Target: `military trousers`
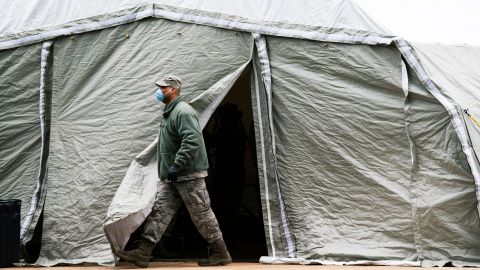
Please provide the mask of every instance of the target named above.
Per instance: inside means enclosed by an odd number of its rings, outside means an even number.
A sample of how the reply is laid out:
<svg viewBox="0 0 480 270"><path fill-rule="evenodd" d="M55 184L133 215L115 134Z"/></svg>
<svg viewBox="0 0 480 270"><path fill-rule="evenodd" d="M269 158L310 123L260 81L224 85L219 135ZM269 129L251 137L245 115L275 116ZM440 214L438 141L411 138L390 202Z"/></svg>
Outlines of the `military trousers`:
<svg viewBox="0 0 480 270"><path fill-rule="evenodd" d="M142 237L154 243L159 242L169 224L183 202L186 207L195 226L204 239L210 244L222 238L222 234L219 227L218 222L211 208L210 198L206 187L204 178L196 178L198 179L186 180L173 183L167 182L160 182L152 211L146 220L144 230Z"/></svg>

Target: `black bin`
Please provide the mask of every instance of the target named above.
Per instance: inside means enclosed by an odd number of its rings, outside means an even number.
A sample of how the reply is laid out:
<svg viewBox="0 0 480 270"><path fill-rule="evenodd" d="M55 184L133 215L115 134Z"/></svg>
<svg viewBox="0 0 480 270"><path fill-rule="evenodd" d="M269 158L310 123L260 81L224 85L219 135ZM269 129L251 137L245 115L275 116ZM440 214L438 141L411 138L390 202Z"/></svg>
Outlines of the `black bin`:
<svg viewBox="0 0 480 270"><path fill-rule="evenodd" d="M20 214L21 200L12 199L10 200L0 200L0 267L8 267L15 263L19 261L20 245Z"/></svg>

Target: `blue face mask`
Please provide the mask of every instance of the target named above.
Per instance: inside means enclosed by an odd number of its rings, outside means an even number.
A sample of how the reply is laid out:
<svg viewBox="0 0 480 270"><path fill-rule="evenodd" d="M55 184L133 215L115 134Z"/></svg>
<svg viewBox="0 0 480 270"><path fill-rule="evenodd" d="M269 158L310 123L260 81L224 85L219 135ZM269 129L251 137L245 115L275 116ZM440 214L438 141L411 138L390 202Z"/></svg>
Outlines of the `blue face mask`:
<svg viewBox="0 0 480 270"><path fill-rule="evenodd" d="M158 88L155 93L155 96L159 102L163 102L164 98L164 95L160 88Z"/></svg>

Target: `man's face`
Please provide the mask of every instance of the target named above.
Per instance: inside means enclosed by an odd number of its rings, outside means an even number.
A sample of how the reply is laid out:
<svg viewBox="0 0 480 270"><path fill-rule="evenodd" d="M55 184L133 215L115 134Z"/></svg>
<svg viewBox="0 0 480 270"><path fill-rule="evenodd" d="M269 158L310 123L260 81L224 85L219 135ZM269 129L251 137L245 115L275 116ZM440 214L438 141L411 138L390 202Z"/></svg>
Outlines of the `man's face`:
<svg viewBox="0 0 480 270"><path fill-rule="evenodd" d="M163 102L166 103L170 102L173 99L176 89L171 86L164 86L160 87L162 92L164 96Z"/></svg>

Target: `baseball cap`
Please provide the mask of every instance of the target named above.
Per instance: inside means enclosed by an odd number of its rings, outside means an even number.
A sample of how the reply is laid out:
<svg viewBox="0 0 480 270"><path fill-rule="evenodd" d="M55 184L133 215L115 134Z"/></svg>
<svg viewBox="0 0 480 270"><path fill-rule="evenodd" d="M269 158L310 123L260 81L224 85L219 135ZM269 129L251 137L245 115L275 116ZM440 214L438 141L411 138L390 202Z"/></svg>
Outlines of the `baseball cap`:
<svg viewBox="0 0 480 270"><path fill-rule="evenodd" d="M156 85L161 87L164 86L170 86L179 89L181 88L181 80L179 77L172 75L167 75L160 79L160 80L155 82Z"/></svg>

